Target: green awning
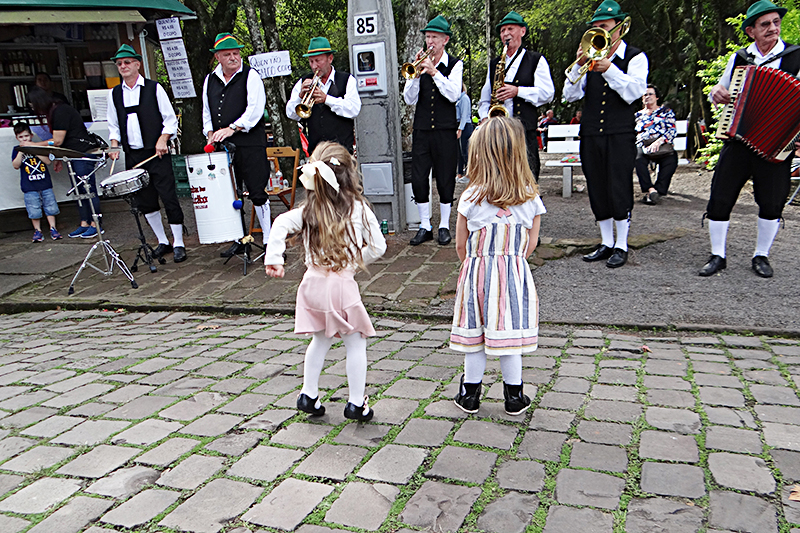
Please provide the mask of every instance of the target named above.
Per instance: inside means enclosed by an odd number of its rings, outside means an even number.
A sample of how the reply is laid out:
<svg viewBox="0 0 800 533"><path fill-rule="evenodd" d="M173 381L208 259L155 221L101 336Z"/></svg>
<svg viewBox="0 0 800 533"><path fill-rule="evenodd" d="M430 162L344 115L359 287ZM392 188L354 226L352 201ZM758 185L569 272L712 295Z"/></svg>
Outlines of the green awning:
<svg viewBox="0 0 800 533"><path fill-rule="evenodd" d="M47 24L128 23L135 23L146 22L145 18L136 9L120 10L107 10L103 11L93 10L67 10L54 9L50 10L0 10L0 24L18 24L22 25Z"/></svg>
<svg viewBox="0 0 800 533"><path fill-rule="evenodd" d="M0 23L3 23L3 12L7 10L67 9L74 10L83 10L87 9L102 10L132 9L141 10L148 10L181 15L194 15L193 11L177 0L23 0L0 0Z"/></svg>

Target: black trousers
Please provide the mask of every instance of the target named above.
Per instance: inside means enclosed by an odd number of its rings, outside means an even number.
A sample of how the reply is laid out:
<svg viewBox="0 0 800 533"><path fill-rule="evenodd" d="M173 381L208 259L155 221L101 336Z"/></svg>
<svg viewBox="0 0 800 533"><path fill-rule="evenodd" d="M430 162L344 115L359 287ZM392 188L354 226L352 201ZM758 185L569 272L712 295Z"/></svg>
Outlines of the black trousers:
<svg viewBox="0 0 800 533"><path fill-rule="evenodd" d="M170 154L166 154L159 158L155 158L142 166L149 174L149 184L138 192L136 196L137 207L142 213L147 214L160 211L159 197L163 203L169 225L183 224L184 216L178 199ZM154 148L146 149L130 150L126 152L126 165L129 169L156 153Z"/></svg>
<svg viewBox="0 0 800 533"><path fill-rule="evenodd" d="M536 128L525 130L525 138L526 142L528 163L536 181L538 182L538 178L540 174L540 162L538 144L538 140L537 138L538 132Z"/></svg>
<svg viewBox="0 0 800 533"><path fill-rule="evenodd" d="M468 161L468 148L469 140L474 130L474 124L471 122L467 122L461 136L458 140L459 145L458 168L458 174L465 174Z"/></svg>
<svg viewBox="0 0 800 533"><path fill-rule="evenodd" d="M244 183L249 193L249 197L254 206L260 206L266 204L268 200L268 195L266 190L269 174L269 166L266 153L266 147L254 146L237 146L233 158L233 165L236 178L238 184Z"/></svg>
<svg viewBox="0 0 800 533"><path fill-rule="evenodd" d="M426 203L430 201L429 196L428 175L432 171L439 195L441 204L451 204L454 198L455 180L458 152L458 140L456 136L456 129L436 130L427 130L415 129L413 134L412 147L412 189L415 203Z"/></svg>
<svg viewBox="0 0 800 533"><path fill-rule="evenodd" d="M647 193L651 187L655 188L659 195L663 196L667 194L671 180L678 165L678 157L675 151L666 156L652 157L644 152L641 147L637 147L637 153L635 163L635 167L639 182L642 192ZM649 166L652 161L658 164L658 173L655 185L652 184Z"/></svg>
<svg viewBox="0 0 800 533"><path fill-rule="evenodd" d="M582 136L580 142L580 154L583 171L587 181L587 188L591 208L596 220L605 220L611 218L615 220L627 220L633 208L633 185L632 176L636 154L635 132L618 134Z"/></svg>
<svg viewBox="0 0 800 533"><path fill-rule="evenodd" d="M710 196L707 208L707 215L710 220L727 221L742 189L748 179L753 178L754 198L759 208L759 219L772 220L780 218L790 190L790 172L792 157L780 163L771 163L759 156L744 144L738 141L728 141L723 147L712 179Z"/></svg>

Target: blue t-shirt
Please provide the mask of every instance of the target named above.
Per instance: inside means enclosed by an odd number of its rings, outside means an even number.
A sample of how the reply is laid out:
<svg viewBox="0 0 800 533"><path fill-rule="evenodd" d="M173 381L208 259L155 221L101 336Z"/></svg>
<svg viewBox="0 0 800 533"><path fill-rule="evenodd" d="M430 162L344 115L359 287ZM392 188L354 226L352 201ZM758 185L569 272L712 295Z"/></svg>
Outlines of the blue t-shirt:
<svg viewBox="0 0 800 533"><path fill-rule="evenodd" d="M23 160L20 169L20 182L22 193L38 191L42 191L53 187L50 175L48 170L46 164L37 157L28 155L23 153ZM19 146L12 148L12 153L11 157L13 162L19 152Z"/></svg>

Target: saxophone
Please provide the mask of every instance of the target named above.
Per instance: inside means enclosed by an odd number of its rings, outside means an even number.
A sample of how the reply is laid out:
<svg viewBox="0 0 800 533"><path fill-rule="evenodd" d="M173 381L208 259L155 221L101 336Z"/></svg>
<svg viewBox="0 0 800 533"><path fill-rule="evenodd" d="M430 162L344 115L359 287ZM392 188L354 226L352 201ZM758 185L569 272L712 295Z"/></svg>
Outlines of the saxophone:
<svg viewBox="0 0 800 533"><path fill-rule="evenodd" d="M505 73L506 58L508 47L508 41L505 42L501 57L496 66L493 80L490 107L488 114L488 118L501 117L508 117L508 111L505 107L502 102L497 99L497 91L505 85L504 79L506 72Z"/></svg>

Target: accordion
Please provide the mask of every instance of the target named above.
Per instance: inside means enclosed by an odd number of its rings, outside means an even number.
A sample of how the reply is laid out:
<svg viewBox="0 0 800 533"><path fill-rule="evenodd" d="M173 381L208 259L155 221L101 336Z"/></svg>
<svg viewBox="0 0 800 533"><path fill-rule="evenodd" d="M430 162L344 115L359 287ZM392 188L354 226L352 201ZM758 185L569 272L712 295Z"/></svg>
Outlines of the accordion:
<svg viewBox="0 0 800 533"><path fill-rule="evenodd" d="M733 70L730 88L731 102L726 105L720 118L716 137L725 140L736 139L742 141L763 158L774 163L782 162L794 153L795 149L794 143L800 132L800 80L778 69L768 67L742 66Z"/></svg>

